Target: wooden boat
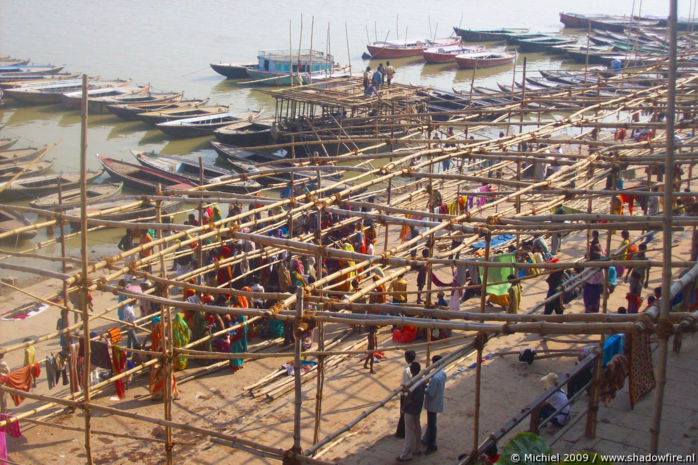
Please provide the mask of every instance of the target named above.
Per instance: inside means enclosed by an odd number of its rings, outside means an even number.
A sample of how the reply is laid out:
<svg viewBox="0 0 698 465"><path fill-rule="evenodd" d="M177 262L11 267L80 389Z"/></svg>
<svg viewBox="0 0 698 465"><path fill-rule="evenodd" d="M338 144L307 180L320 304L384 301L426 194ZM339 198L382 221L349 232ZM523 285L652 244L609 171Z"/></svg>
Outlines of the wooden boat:
<svg viewBox="0 0 698 465"><path fill-rule="evenodd" d="M147 89L146 92L129 93L112 97L105 97L101 99L107 106L111 105L126 104L135 104L162 103L172 103L181 100L184 92L151 92Z"/></svg>
<svg viewBox="0 0 698 465"><path fill-rule="evenodd" d="M278 169L293 166L290 161L286 164L280 164L276 163L272 166L260 167L261 163L277 162L286 159L288 154L286 150L243 150L237 147L227 145L213 141L211 144L218 154L220 158L231 166L240 173L251 175L255 175L264 170L280 170L253 178L260 183L267 186L271 184L283 184L289 181L291 177L291 172L285 172ZM309 185L313 185L316 178L316 174L310 167L307 171L302 171L294 172L294 179L299 182L303 182ZM324 176L323 179L328 179L332 182L336 182L340 179L335 176Z"/></svg>
<svg viewBox="0 0 698 465"><path fill-rule="evenodd" d="M198 162L180 157L175 157L155 154L155 152L140 152L132 151L132 153L140 164L166 173L176 174L186 178L200 186L200 168ZM219 182L223 178L230 178L234 174L228 170L207 164L203 164L203 173L204 185ZM213 189L226 192L249 192L260 189L262 187L258 182L248 180L246 181L238 181Z"/></svg>
<svg viewBox="0 0 698 465"><path fill-rule="evenodd" d="M168 108L149 111L137 114L136 118L154 126L160 123L195 117L207 116L226 112L230 110L230 106L205 106L194 104L183 104L174 104Z"/></svg>
<svg viewBox="0 0 698 465"><path fill-rule="evenodd" d="M14 137L10 138L0 138L0 150L5 150L12 146L13 145L19 140L19 137Z"/></svg>
<svg viewBox="0 0 698 465"><path fill-rule="evenodd" d="M240 123L229 125L216 130L214 134L218 141L228 145L240 146L247 147L245 146L265 145L273 142L272 131L272 125L273 121L260 121Z"/></svg>
<svg viewBox="0 0 698 465"><path fill-rule="evenodd" d="M32 165L31 167L23 172L22 171L25 168L24 163L9 162L0 164L0 181L6 181L12 178L19 173L23 173L18 178L23 178L41 175L49 170L54 162L53 158L50 160L40 160Z"/></svg>
<svg viewBox="0 0 698 465"><path fill-rule="evenodd" d="M134 203L130 200L122 200L116 199L97 202L91 202L87 205L87 209L86 213L91 217L101 219L116 221L131 221L135 222L144 221L150 221L154 220L156 213L156 207L154 203L148 201L144 201L140 204L131 208L110 213L105 213L110 210L117 209L125 204ZM176 201L162 201L162 210L163 214L172 213L180 206L182 202ZM79 206L68 210L64 210L64 214L68 216L81 217L81 207ZM79 223L71 223L72 228L79 228Z"/></svg>
<svg viewBox="0 0 698 465"><path fill-rule="evenodd" d="M258 52L258 62L256 66L247 68L246 72L250 80L240 81L235 82L241 85L278 86L284 86L301 83L307 84L311 81L318 82L331 77L350 76L348 69L337 66L333 56L320 51L307 49L302 51L274 50L262 50Z"/></svg>
<svg viewBox="0 0 698 465"><path fill-rule="evenodd" d="M249 64L245 65L243 64L221 63L211 63L210 65L213 70L218 73L230 79L239 79L249 77L247 71L249 68L253 68L257 66L256 64Z"/></svg>
<svg viewBox="0 0 698 465"><path fill-rule="evenodd" d="M24 86L49 84L50 83L55 83L66 80L78 79L80 75L76 73L55 73L57 74L43 75L15 76L14 74L6 75L0 74L0 88L4 89L8 88Z"/></svg>
<svg viewBox="0 0 698 465"><path fill-rule="evenodd" d="M15 230L32 224L25 216L20 213L10 210L0 208L0 233L3 233ZM28 240L36 236L37 231L35 230L21 232L17 236L19 240ZM13 237L11 236L6 239L13 239Z"/></svg>
<svg viewBox="0 0 698 465"><path fill-rule="evenodd" d="M411 40L407 39L403 41L381 41L368 44L367 48L372 58L400 58L421 55L426 48L436 48L456 45L460 43L460 37L448 37L431 40L429 39L419 39Z"/></svg>
<svg viewBox="0 0 698 465"><path fill-rule="evenodd" d="M0 165L8 163L15 163L22 162L33 159L41 153L46 150L46 146L39 148L34 147L17 149L9 149L9 148L0 150ZM7 146L7 147L11 146L14 141ZM16 141L19 138L15 138Z"/></svg>
<svg viewBox="0 0 698 465"><path fill-rule="evenodd" d="M0 60L0 66L10 66L27 65L30 61L30 59L13 59L9 57L1 57Z"/></svg>
<svg viewBox="0 0 698 465"><path fill-rule="evenodd" d="M40 84L10 88L5 90L6 94L15 99L24 103L37 104L45 104L60 103L63 94L72 92L79 92L81 95L82 81L79 79L55 82L51 82L44 85ZM111 87L126 86L131 80L123 81L93 81L88 84L88 90Z"/></svg>
<svg viewBox="0 0 698 465"><path fill-rule="evenodd" d="M24 177L16 180L10 184L4 183L0 184L0 189L5 189L0 192L0 199L5 200L13 200L36 199L42 196L49 195L57 192L59 180L62 188L73 189L80 186L80 173L66 174L61 174L53 173L38 176ZM102 175L103 171L87 173L86 180L88 183Z"/></svg>
<svg viewBox="0 0 698 465"><path fill-rule="evenodd" d="M59 202L58 193L52 194L32 201L28 204L35 208L50 210L64 210L79 207L81 203L81 188L74 188L62 191L62 197L61 208L59 208ZM122 191L123 183L104 183L100 184L91 184L86 187L86 195L89 203L99 202L110 199L118 195Z"/></svg>
<svg viewBox="0 0 698 465"><path fill-rule="evenodd" d="M196 187L196 184L181 176L173 174L164 173L154 169L106 157L98 154L97 157L106 170L113 179L123 182L125 186L152 193L156 192L158 183L164 189L185 191Z"/></svg>
<svg viewBox="0 0 698 465"><path fill-rule="evenodd" d="M550 50L555 46L566 45L570 45L576 43L577 39L573 38L569 38L549 36L545 36L536 38L520 40L518 43L519 51L528 53L535 52L544 52Z"/></svg>
<svg viewBox="0 0 698 465"><path fill-rule="evenodd" d="M519 34L526 33L530 30L526 28L506 28L491 30L478 30L462 29L454 26L454 32L465 42L477 42L500 41L506 40L511 34Z"/></svg>
<svg viewBox="0 0 698 465"><path fill-rule="evenodd" d="M527 40L540 38L545 36L545 34L539 33L519 33L517 34L512 34L508 35L506 39L506 43L510 45L518 45L521 40Z"/></svg>
<svg viewBox="0 0 698 465"><path fill-rule="evenodd" d="M469 54L459 55L454 58L459 68L463 69L486 68L505 65L513 63L515 56L507 53L478 53L474 54Z"/></svg>
<svg viewBox="0 0 698 465"><path fill-rule="evenodd" d="M164 122L155 125L161 130L167 134L176 137L192 137L213 135L215 130L233 123L244 121L253 121L262 113L262 109L255 112L247 112L241 113L228 111L223 113Z"/></svg>
<svg viewBox="0 0 698 465"><path fill-rule="evenodd" d="M22 75L53 74L60 72L63 68L63 66L41 65L15 65L13 66L0 66L0 73L5 74L18 74Z"/></svg>
<svg viewBox="0 0 698 465"><path fill-rule="evenodd" d="M467 46L461 45L451 45L449 46L428 48L423 50L422 54L427 63L447 63L456 61L454 56L469 53L478 53L484 51L484 46L472 45Z"/></svg>
<svg viewBox="0 0 698 465"><path fill-rule="evenodd" d="M107 97L113 97L139 93L147 93L149 87L145 86L119 86L105 87L87 90L88 98L88 114L104 114L109 112L107 106L110 102L103 100ZM81 108L82 96L82 90L78 91L66 93L61 96L61 101L65 107L72 110Z"/></svg>
<svg viewBox="0 0 698 465"><path fill-rule="evenodd" d="M660 26L665 19L654 18L650 17L633 17L600 15L585 15L573 13L568 13L560 12L560 20L566 27L573 28L588 28L618 32L623 33L626 28L635 27L653 27Z"/></svg>
<svg viewBox="0 0 698 465"><path fill-rule="evenodd" d="M138 120L141 113L161 111L170 109L186 107L187 106L191 107L199 105L204 105L209 99L191 99L184 101L180 100L172 102L148 102L142 103L114 104L108 105L109 111L123 119L128 120Z"/></svg>

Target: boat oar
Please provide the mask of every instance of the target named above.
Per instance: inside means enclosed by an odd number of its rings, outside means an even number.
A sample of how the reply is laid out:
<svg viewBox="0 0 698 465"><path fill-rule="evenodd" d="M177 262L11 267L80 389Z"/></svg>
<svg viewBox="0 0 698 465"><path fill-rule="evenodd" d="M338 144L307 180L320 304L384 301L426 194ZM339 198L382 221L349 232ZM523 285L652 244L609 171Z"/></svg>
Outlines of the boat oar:
<svg viewBox="0 0 698 465"><path fill-rule="evenodd" d="M24 173L32 166L41 159L53 148L61 142L61 139L55 142L55 143L48 147L34 159L28 163L25 167L9 180L3 184L0 188L0 194Z"/></svg>

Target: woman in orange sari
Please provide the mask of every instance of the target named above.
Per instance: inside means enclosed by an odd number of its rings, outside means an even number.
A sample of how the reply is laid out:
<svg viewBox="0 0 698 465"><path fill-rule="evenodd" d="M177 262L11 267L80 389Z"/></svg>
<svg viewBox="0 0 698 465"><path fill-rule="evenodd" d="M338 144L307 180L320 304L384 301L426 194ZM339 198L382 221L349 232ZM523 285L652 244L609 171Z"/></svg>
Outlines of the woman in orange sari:
<svg viewBox="0 0 698 465"><path fill-rule="evenodd" d="M166 367L160 361L152 366L148 382L148 386L151 396L151 401L163 400L166 381ZM162 323L160 317L153 317L151 320L154 326L151 332L151 351L156 352L162 350L161 344L162 340ZM172 373L172 392L173 398L178 398L178 391L176 387L176 379Z"/></svg>

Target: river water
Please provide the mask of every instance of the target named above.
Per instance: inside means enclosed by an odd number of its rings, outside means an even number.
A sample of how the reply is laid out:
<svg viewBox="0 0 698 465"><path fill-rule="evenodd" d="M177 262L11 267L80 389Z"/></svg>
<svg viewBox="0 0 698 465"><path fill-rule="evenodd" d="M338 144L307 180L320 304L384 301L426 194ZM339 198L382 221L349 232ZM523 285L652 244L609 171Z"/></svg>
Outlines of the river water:
<svg viewBox="0 0 698 465"><path fill-rule="evenodd" d="M317 0L300 1L178 0L148 2L138 1L86 1L0 0L0 54L31 58L35 64L61 64L67 71L84 73L105 79L132 78L134 84L149 84L153 90L185 92L185 98L210 98L212 103L229 104L239 110L266 108L268 117L273 111L273 100L253 88L237 86L211 70L210 62L256 62L256 51L262 49L294 48L311 46L315 49L331 51L341 64L350 64L356 74L370 62L361 59L367 41L403 38L443 37L451 34L453 26L473 28L528 27L531 31L557 32L563 29L557 13L564 11L626 15L636 13L667 16L668 0L587 0L583 2L564 0L417 1ZM77 171L79 162L80 117L78 111L67 111L61 106L17 106L6 98L0 110L1 137L22 136L22 145L43 145L61 141L50 156L56 158L55 170ZM101 153L117 158L130 159L129 149L137 148L184 156L215 158L214 152L208 148L210 138L170 140L158 131L138 122L125 122L112 115L92 115L89 120L88 141L88 166L92 169L100 168L94 154ZM448 65L424 65L421 58L392 60L397 72L396 82L426 85L442 89L469 88L473 72ZM495 87L497 81L511 83L513 67L477 71L476 84ZM575 67L553 56L532 53L528 57L528 70ZM689 17L689 1L680 1L679 15ZM104 236L97 242L112 243L113 236ZM522 59L520 55L516 71L520 79Z"/></svg>

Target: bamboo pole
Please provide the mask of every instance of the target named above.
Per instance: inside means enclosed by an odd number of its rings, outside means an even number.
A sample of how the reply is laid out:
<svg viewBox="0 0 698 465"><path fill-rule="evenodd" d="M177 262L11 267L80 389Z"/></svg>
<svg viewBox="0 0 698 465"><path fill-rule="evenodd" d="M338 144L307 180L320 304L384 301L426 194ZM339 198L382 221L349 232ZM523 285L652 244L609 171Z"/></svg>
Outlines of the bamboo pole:
<svg viewBox="0 0 698 465"><path fill-rule="evenodd" d="M290 451L294 454L302 454L301 441L301 421L302 393L301 376L302 372L301 359L302 340L301 325L301 319L303 315L303 288L298 287L296 293L296 318L294 324L294 334L295 338L294 355L294 416L293 445Z"/></svg>
<svg viewBox="0 0 698 465"><path fill-rule="evenodd" d="M59 227L61 250L61 256L64 260L66 257L66 245L65 236L64 223L61 219L59 223ZM72 361L68 357L68 363L69 383L71 394L74 394L74 388L77 384L73 378ZM59 176L58 183L58 200L59 208L62 212L63 198L61 178ZM63 281L63 306L67 309L69 305L68 290L67 284ZM70 327L68 311L62 311L61 316L64 329ZM71 344L71 332L67 331L65 335L66 347L64 348L69 348ZM67 271L66 261L62 260L62 271L65 275ZM76 311L75 316L76 322L79 316L79 315Z"/></svg>
<svg viewBox="0 0 698 465"><path fill-rule="evenodd" d="M661 421L666 381L668 350L668 340L671 334L667 329L667 317L671 309L671 275L673 204L674 178L674 133L676 84L677 22L677 0L670 0L669 25L669 72L667 98L666 125L666 141L664 191L663 204L664 223L662 231L663 249L662 286L662 296L668 296L661 299L661 310L658 322L658 353L657 380L653 405L653 412L650 430L650 443L648 449L650 453L654 454L658 453Z"/></svg>
<svg viewBox="0 0 698 465"><path fill-rule="evenodd" d="M319 439L320 425L322 413L322 405L324 381L324 363L325 355L318 355L317 374L316 398L315 415L315 422L313 440L313 444L317 443ZM324 343L325 336L324 331L324 325L321 321L318 325L318 352L324 352L325 348ZM371 356L370 355L367 350L367 356Z"/></svg>
<svg viewBox="0 0 698 465"><path fill-rule="evenodd" d="M480 412L481 373L482 371L482 353L486 339L486 335L480 332L476 337L477 342L476 345L476 362L475 385L474 401L473 403L474 407L473 424L473 448L471 453L471 457L475 458L477 453L479 442Z"/></svg>
<svg viewBox="0 0 698 465"><path fill-rule="evenodd" d="M82 260L81 283L81 301L84 347L84 358L83 397L85 402L84 411L85 433L84 437L85 443L86 461L89 465L93 464L92 450L90 433L91 429L91 415L89 404L91 400L90 389L91 376L90 340L88 278L87 218L87 198L86 189L87 167L86 163L87 147L88 93L88 76L83 74L82 81L81 123L80 162L81 210L81 254Z"/></svg>

